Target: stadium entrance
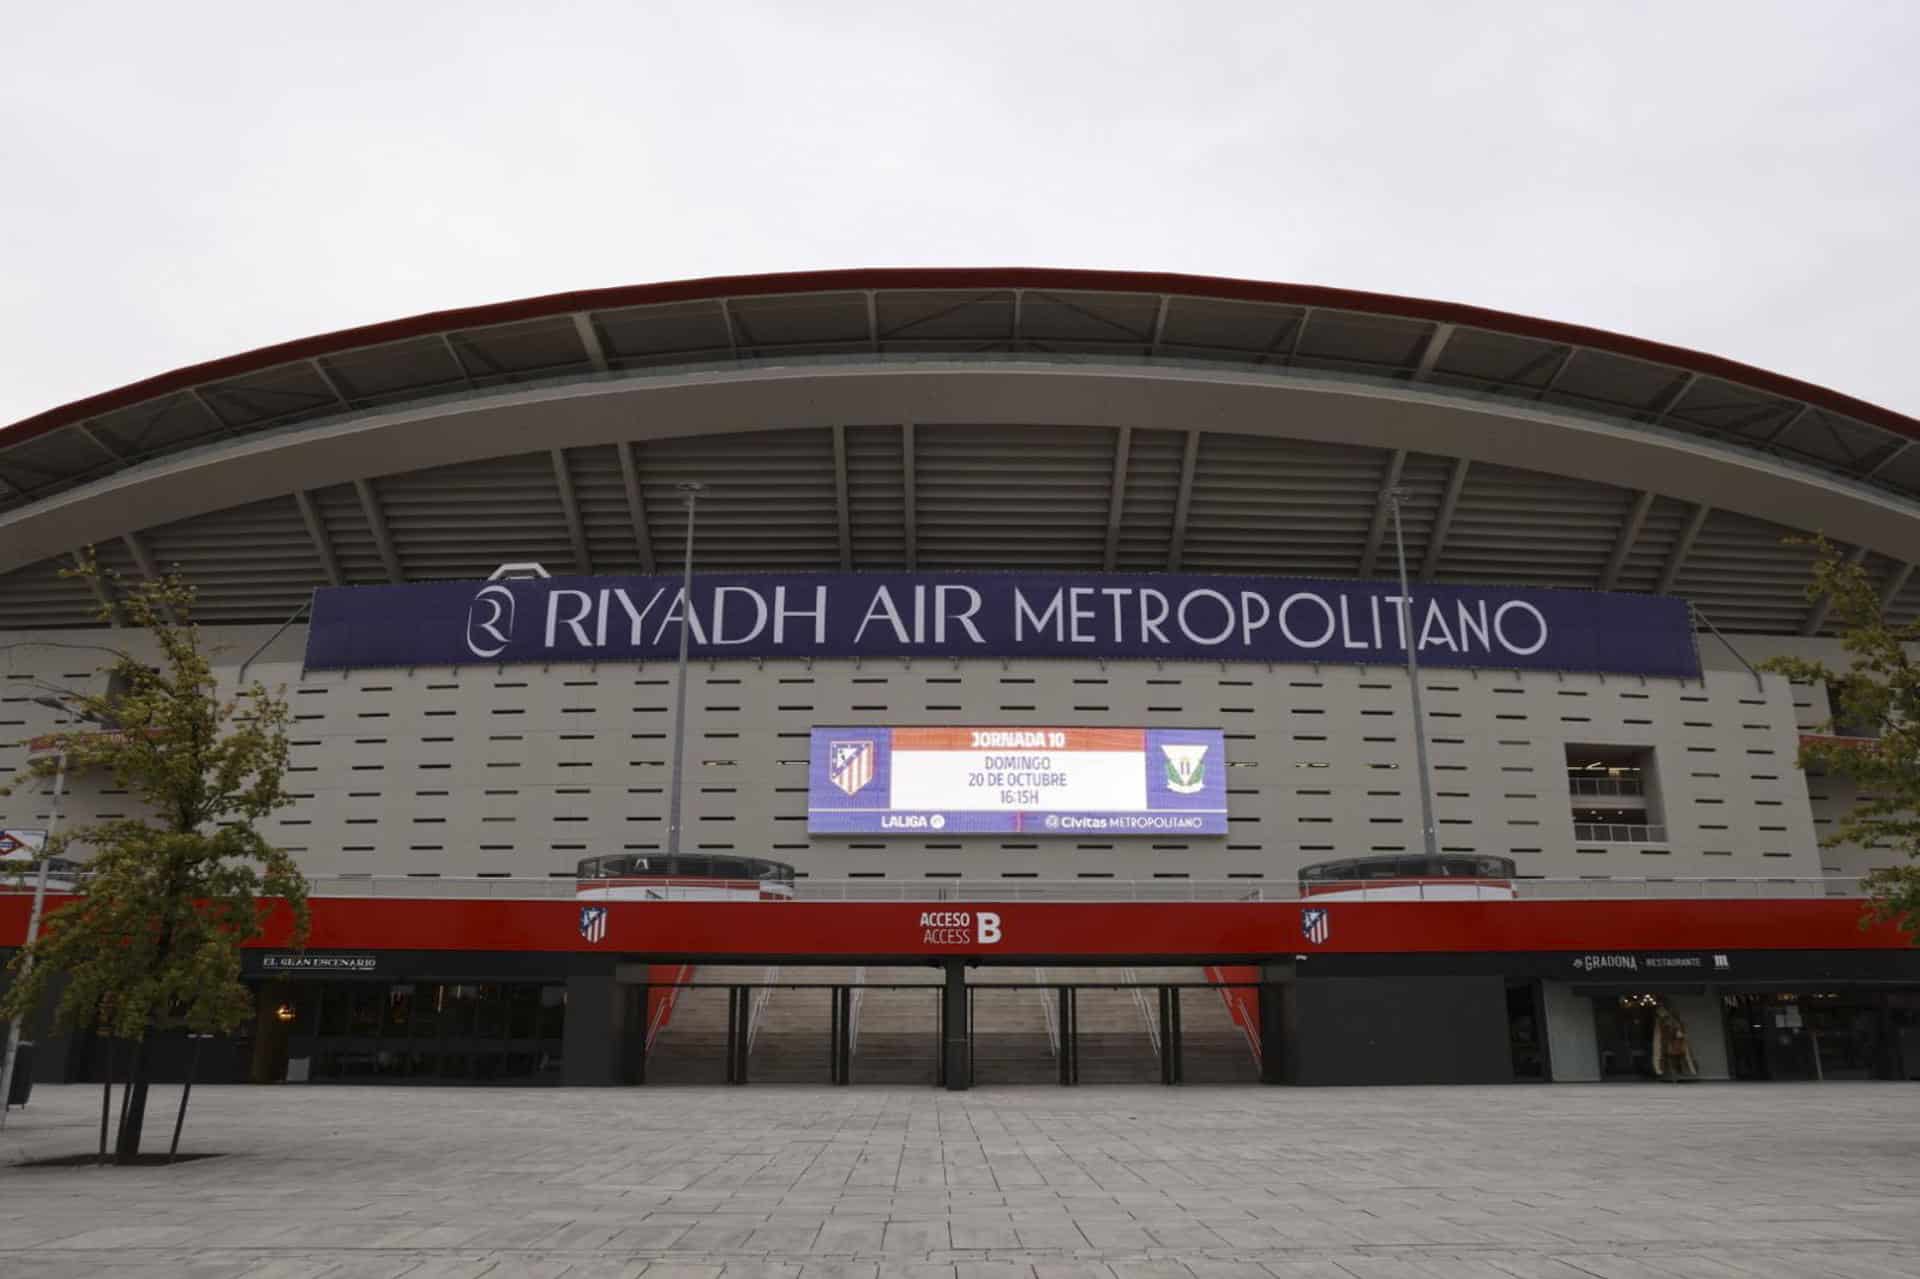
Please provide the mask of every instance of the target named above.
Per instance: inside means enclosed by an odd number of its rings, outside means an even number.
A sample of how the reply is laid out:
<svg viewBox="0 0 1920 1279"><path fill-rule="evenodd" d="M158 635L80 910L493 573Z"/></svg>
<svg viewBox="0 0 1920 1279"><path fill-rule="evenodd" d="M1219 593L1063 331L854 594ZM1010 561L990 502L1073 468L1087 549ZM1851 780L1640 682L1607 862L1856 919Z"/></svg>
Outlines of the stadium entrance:
<svg viewBox="0 0 1920 1279"><path fill-rule="evenodd" d="M575 1039L617 1083L652 1086L688 1083L897 1083L958 1088L997 1083L1255 1083L1262 1077L1257 975L1204 967L966 967L955 961L940 966L620 965L606 1009L620 1020L594 1048L583 1020Z"/></svg>
<svg viewBox="0 0 1920 1279"><path fill-rule="evenodd" d="M255 1023L201 1059L198 1077L207 1082L539 1085L577 1083L656 1086L764 1083L905 1084L962 1088L988 1084L1201 1083L1257 1082L1262 1078L1258 970L1199 967L1048 967L960 969L957 1004L942 966L700 965L621 962L611 976L539 981L427 981L335 976L271 980L257 986ZM109 1044L83 1045L65 1076L74 1081L97 1079L109 1068ZM161 1049L168 1077L186 1067L182 1045Z"/></svg>
<svg viewBox="0 0 1920 1279"><path fill-rule="evenodd" d="M229 1082L406 1082L612 1086L761 1082L900 1083L961 1088L1002 1083L1465 1083L1653 1077L1748 1078L1912 1078L1920 1074L1920 954L1890 930L1862 932L1857 902L1770 881L1730 881L1736 896L1710 895L1706 885L1635 882L1632 900L1592 899L1593 883L1509 880L1497 864L1446 876L1399 864L1356 882L1312 878L1273 895L1241 884L935 884L882 893L861 882L790 884L770 866L719 864L699 883L635 883L632 865L576 880L351 881L352 892L313 894L311 945L294 949L282 935L246 951L244 974L257 992L258 1018L230 1042L161 1044L155 1078ZM104 1077L117 1047L76 1036L47 1036L32 1068L43 1083ZM0 923L23 924L25 900L0 898Z"/></svg>

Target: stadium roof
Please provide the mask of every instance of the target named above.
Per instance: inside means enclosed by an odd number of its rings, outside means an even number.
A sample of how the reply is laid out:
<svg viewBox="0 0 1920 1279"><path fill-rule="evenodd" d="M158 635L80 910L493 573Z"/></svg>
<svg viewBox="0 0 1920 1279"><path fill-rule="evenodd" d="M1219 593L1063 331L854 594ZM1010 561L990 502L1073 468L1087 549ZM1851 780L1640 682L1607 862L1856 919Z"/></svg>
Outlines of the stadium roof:
<svg viewBox="0 0 1920 1279"><path fill-rule="evenodd" d="M743 503L702 517L703 562L732 567L1026 566L1225 569L1353 576L1380 572L1377 494L1388 479L1415 490L1415 553L1424 576L1681 591L1742 630L1805 626L1804 553L1778 550L1780 531L1820 529L1846 541L1904 604L1920 539L1920 422L1880 407L1747 365L1615 334L1454 304L1306 286L1158 274L1024 269L850 271L724 278L571 293L419 316L281 344L153 377L0 427L0 603L15 625L81 624L91 601L46 585L49 561L87 543L118 543L104 558L133 573L180 561L202 584L211 615L243 621L285 615L314 584L474 575L481 563L545 555L556 569L637 570L672 561L670 480L698 472ZM586 423L586 401L622 398L631 431ZM1032 498L1021 528L1005 526L1007 497ZM1613 441L1600 467L1581 434ZM648 391L704 393L712 409ZM1734 558L1708 574L1716 544Z"/></svg>

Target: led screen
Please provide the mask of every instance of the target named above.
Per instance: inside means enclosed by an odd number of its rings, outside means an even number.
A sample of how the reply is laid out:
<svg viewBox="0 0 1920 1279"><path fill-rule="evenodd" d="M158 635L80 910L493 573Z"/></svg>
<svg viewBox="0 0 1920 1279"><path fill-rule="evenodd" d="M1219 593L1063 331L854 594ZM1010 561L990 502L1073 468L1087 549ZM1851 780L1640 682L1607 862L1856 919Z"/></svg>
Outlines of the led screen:
<svg viewBox="0 0 1920 1279"><path fill-rule="evenodd" d="M811 737L808 825L809 833L874 835L1001 834L1076 836L1164 835L1223 835L1228 832L1223 732L1208 729L1029 727L814 727Z"/></svg>

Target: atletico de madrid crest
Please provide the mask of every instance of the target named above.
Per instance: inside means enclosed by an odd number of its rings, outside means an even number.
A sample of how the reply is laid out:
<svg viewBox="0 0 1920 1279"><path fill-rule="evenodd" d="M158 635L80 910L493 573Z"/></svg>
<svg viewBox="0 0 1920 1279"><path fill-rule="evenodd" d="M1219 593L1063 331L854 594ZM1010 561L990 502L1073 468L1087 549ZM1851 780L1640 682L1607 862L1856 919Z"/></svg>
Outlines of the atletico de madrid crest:
<svg viewBox="0 0 1920 1279"><path fill-rule="evenodd" d="M829 781L848 796L854 795L873 780L875 773L875 742L871 740L830 741L828 763Z"/></svg>
<svg viewBox="0 0 1920 1279"><path fill-rule="evenodd" d="M607 923L607 908L603 906L582 906L580 910L578 929L580 936L590 944L597 944L602 941L606 933Z"/></svg>
<svg viewBox="0 0 1920 1279"><path fill-rule="evenodd" d="M1326 943L1330 934L1329 911L1324 908L1310 908L1304 910L1301 919L1302 934L1306 941L1316 946Z"/></svg>

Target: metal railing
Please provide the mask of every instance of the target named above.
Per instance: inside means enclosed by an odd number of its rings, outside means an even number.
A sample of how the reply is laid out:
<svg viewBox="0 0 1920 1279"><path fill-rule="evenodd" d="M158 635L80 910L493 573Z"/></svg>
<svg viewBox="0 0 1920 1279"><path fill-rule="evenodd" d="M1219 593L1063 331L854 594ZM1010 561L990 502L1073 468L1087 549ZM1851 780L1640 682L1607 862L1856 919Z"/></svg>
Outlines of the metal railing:
<svg viewBox="0 0 1920 1279"><path fill-rule="evenodd" d="M1859 878L1850 876L1677 877L1555 877L1479 880L1315 881L1306 892L1290 878L1253 882L1242 880L953 880L949 881L801 880L794 887L793 901L992 903L1034 901L1095 902L1284 902L1308 899L1461 901L1464 890L1478 888L1477 900L1537 900L1818 898L1863 895ZM525 900L570 900L576 896L576 881L569 878L487 878L379 876L341 876L310 879L309 892L313 897L450 898ZM776 906L789 899L763 899Z"/></svg>
<svg viewBox="0 0 1920 1279"><path fill-rule="evenodd" d="M1662 824L1576 823L1573 828L1576 841L1616 843L1667 844L1667 828Z"/></svg>
<svg viewBox="0 0 1920 1279"><path fill-rule="evenodd" d="M1712 877L1650 876L1642 877L1542 877L1538 878L1314 881L1305 891L1294 880L943 880L800 880L791 898L767 897L758 900L774 907L786 902L1136 902L1445 901L1669 899L1693 900L1802 899L1864 896L1860 878L1851 876ZM580 883L594 888L600 881L577 881L571 877L434 877L371 875L310 877L307 890L313 898L525 900L575 900ZM687 901L713 881L680 880ZM0 882L0 894L33 891L9 878Z"/></svg>
<svg viewBox="0 0 1920 1279"><path fill-rule="evenodd" d="M1645 781L1640 779L1623 779L1587 776L1576 773L1569 775L1569 791L1574 796L1623 797L1643 797L1645 793Z"/></svg>

